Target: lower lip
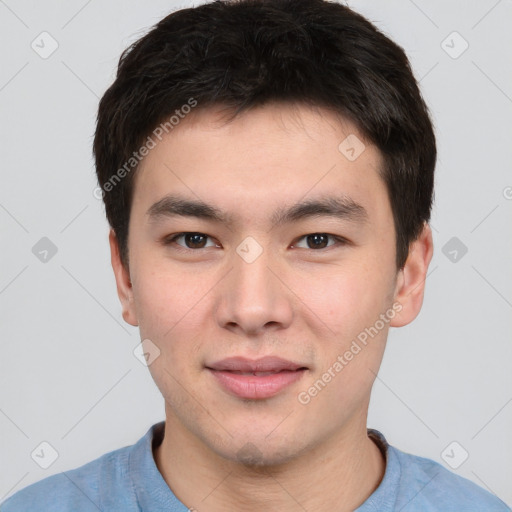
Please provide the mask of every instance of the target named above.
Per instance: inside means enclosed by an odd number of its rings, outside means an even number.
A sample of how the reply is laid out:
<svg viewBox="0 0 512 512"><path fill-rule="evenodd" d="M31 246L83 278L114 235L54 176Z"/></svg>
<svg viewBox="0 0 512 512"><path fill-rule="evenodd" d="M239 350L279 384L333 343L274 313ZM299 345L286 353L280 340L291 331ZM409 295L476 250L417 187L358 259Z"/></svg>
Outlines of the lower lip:
<svg viewBox="0 0 512 512"><path fill-rule="evenodd" d="M263 399L272 397L276 395L281 391L295 382L301 379L306 370L305 369L293 371L284 371L273 374L263 376L245 375L238 374L228 371L221 371L209 369L209 370L224 388L230 393L240 398L251 399Z"/></svg>

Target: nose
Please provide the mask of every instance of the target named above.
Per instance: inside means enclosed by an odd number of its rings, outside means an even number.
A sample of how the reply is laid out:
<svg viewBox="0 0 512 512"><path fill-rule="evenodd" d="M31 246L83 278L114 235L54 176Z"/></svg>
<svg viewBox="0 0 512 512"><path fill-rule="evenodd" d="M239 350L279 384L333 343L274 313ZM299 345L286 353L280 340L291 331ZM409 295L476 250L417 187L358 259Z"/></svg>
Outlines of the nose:
<svg viewBox="0 0 512 512"><path fill-rule="evenodd" d="M264 250L254 261L244 258L242 253L233 254L233 268L222 281L218 290L218 307L216 308L217 322L222 327L246 336L256 336L286 328L291 324L293 316L293 294L286 284L286 277L279 272L281 266L275 257L271 257L268 251Z"/></svg>

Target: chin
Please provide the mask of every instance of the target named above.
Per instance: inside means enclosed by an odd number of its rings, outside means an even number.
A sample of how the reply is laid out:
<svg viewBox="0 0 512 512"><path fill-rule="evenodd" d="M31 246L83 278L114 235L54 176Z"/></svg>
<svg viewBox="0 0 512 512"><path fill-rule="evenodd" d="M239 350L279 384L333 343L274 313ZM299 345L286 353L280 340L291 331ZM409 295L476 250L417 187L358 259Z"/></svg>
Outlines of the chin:
<svg viewBox="0 0 512 512"><path fill-rule="evenodd" d="M301 451L296 442L292 442L288 439L284 440L283 437L277 438L271 444L266 438L251 439L250 436L245 436L245 439L231 439L229 444L219 447L214 447L217 454L230 461L252 469L258 469L277 467L287 463L297 457Z"/></svg>

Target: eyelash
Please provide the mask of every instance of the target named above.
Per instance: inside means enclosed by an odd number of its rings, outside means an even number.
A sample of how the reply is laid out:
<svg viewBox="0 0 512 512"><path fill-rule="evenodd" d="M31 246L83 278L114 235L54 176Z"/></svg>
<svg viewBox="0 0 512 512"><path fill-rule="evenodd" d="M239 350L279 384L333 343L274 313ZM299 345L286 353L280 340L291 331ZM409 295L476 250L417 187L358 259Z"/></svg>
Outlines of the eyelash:
<svg viewBox="0 0 512 512"><path fill-rule="evenodd" d="M194 251L196 252L210 247L197 248L195 249L186 247L176 243L176 240L186 235L192 235L192 234L205 236L209 239L213 238L204 233L196 232L182 232L165 238L162 243L166 246L175 245L175 249L179 251L183 251L187 252ZM317 232L313 232L302 236L296 239L299 241L313 235L321 235L326 236L336 241L336 243L319 249L305 248L308 250L317 252L337 246L335 245L341 246L348 245L349 241L341 237L327 233ZM297 244L295 241L293 245ZM304 249L303 247L298 249Z"/></svg>

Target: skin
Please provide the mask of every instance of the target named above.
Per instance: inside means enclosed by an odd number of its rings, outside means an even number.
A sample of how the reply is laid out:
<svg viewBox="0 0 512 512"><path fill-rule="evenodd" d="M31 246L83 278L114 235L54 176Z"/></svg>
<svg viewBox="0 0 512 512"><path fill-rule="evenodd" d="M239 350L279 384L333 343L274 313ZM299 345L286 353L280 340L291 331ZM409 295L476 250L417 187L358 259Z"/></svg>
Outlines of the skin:
<svg viewBox="0 0 512 512"><path fill-rule="evenodd" d="M150 339L161 351L149 369L165 400L166 421L164 442L153 452L157 467L174 493L187 507L210 512L230 510L249 511L355 510L378 486L385 472L385 461L375 443L367 437L366 422L371 389L382 360L389 326L399 327L412 321L420 311L428 266L432 256L432 234L427 224L411 247L405 267L398 271L395 264L395 231L389 199L378 170L382 162L379 150L370 143L355 161L350 161L337 148L350 133L365 141L352 124L323 109L300 105L269 104L246 112L227 124L219 107L198 110L188 116L145 157L136 176L129 231L129 268L122 265L114 232L110 233L112 262L125 321L140 328L141 339ZM252 359L273 354L308 367L302 378L270 399L244 400L225 392L204 365L236 354ZM342 194L365 208L368 218L361 222L318 215L275 227L269 220L276 208L323 196ZM170 217L151 222L146 210L169 192L208 202L232 216L232 225L191 217ZM394 303L402 308L307 405L299 402L298 394L312 386L350 346L358 334L374 324ZM264 251L253 263L246 263L235 250L247 236L253 237ZM208 234L207 247L199 248L182 238L167 246L161 241L183 231ZM314 248L305 235L322 232L347 239L343 245L330 237L327 248Z"/></svg>

